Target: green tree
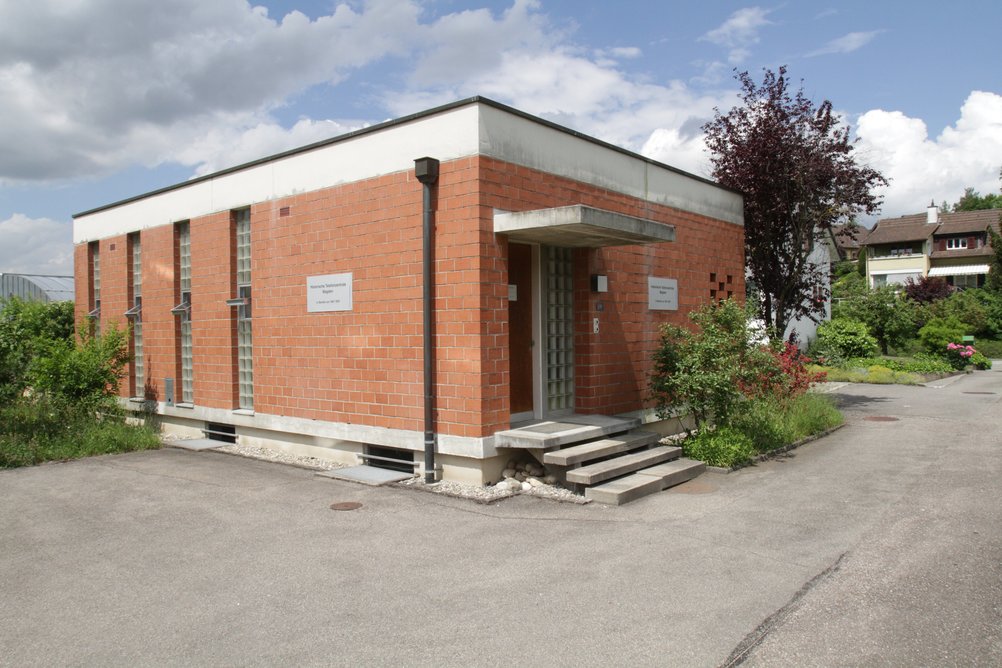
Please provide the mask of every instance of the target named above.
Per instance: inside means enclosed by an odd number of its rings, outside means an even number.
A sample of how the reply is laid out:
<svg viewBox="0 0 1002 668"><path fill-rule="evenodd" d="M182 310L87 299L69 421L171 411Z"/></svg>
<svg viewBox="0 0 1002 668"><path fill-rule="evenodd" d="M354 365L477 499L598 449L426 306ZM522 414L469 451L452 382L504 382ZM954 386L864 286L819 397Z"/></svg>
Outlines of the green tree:
<svg viewBox="0 0 1002 668"><path fill-rule="evenodd" d="M960 198L953 206L953 212L982 210L1002 208L1002 194L992 194L980 195L974 188L968 187Z"/></svg>
<svg viewBox="0 0 1002 668"><path fill-rule="evenodd" d="M888 354L891 346L898 347L915 333L915 322L914 307L897 293L893 286L885 286L865 292L859 296L839 303L833 312L833 316L850 318L865 323L869 330L876 339L883 354Z"/></svg>
<svg viewBox="0 0 1002 668"><path fill-rule="evenodd" d="M865 278L857 273L852 272L837 279L832 286L832 297L836 304L842 300L851 299L863 296L868 291Z"/></svg>
<svg viewBox="0 0 1002 668"><path fill-rule="evenodd" d="M746 263L763 297L758 305L761 319L775 331L784 332L789 321L804 316L818 321L824 313L824 301L815 298L827 292L827 272L821 271L811 261L815 246L831 233L833 225L854 219L857 213L874 214L881 200L873 190L887 182L876 170L856 164L848 127L844 127L827 99L817 106L804 95L803 87L792 93L784 66L775 73L766 69L762 85L756 84L746 71L737 73L742 103L725 114L716 109L715 118L704 126L715 179L744 195Z"/></svg>
<svg viewBox="0 0 1002 668"><path fill-rule="evenodd" d="M52 342L74 343L74 308L72 302L57 302L47 303L20 299L16 297L0 302L0 404L9 404L22 394L28 386L28 369L33 360L40 354L41 350Z"/></svg>
<svg viewBox="0 0 1002 668"><path fill-rule="evenodd" d="M994 294L1002 296L1002 235L989 226L988 230L989 238L992 250L992 255L989 262L989 270L985 284L985 288ZM1002 229L1002 214L1000 214L1000 229Z"/></svg>

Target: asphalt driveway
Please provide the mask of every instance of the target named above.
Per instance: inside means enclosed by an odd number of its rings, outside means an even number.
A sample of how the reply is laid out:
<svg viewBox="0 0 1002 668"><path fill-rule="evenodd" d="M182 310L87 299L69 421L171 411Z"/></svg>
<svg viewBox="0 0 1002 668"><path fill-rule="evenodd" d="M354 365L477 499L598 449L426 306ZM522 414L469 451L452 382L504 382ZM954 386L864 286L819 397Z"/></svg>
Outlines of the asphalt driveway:
<svg viewBox="0 0 1002 668"><path fill-rule="evenodd" d="M400 488L375 488L315 477L310 471L213 453L167 449L0 472L0 665L432 665L439 666L588 665L715 666L742 662L753 665L1001 665L1002 652L1002 372L990 371L943 381L934 387L848 386L837 391L847 411L848 426L783 458L727 475L710 473L680 487L622 507L573 506L522 496L490 507ZM329 507L339 501L358 501L361 509L339 513Z"/></svg>

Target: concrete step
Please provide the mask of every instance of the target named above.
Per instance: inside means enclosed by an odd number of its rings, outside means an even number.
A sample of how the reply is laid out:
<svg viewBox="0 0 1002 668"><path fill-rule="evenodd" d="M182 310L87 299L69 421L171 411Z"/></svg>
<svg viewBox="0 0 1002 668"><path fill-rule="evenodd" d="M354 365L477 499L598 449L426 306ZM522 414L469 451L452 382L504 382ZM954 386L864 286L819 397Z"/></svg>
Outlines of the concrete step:
<svg viewBox="0 0 1002 668"><path fill-rule="evenodd" d="M509 430L500 431L495 434L495 443L497 447L522 448L548 450L600 438L604 436L626 432L639 426L640 420L633 418L620 418L598 415L575 415L553 420L533 421L518 426Z"/></svg>
<svg viewBox="0 0 1002 668"><path fill-rule="evenodd" d="M680 484L696 477L706 469L704 463L684 458L663 463L585 490L585 496L595 502L613 505L621 505L672 486Z"/></svg>
<svg viewBox="0 0 1002 668"><path fill-rule="evenodd" d="M681 448L670 446L659 446L647 450L626 454L610 459L566 471L566 478L568 482L587 485L592 485L676 458L681 455Z"/></svg>
<svg viewBox="0 0 1002 668"><path fill-rule="evenodd" d="M637 449L657 442L660 437L656 432L632 431L623 435L597 440L544 453L543 464L565 467L573 466L589 461Z"/></svg>
<svg viewBox="0 0 1002 668"><path fill-rule="evenodd" d="M661 477L663 490L673 486L678 485L701 475L706 469L706 463L686 458L680 458L638 471L639 474Z"/></svg>
<svg viewBox="0 0 1002 668"><path fill-rule="evenodd" d="M585 497L595 502L612 505L621 505L645 496L659 492L663 489L661 485L661 478L636 473L622 478L616 479L595 487L590 487L585 490Z"/></svg>

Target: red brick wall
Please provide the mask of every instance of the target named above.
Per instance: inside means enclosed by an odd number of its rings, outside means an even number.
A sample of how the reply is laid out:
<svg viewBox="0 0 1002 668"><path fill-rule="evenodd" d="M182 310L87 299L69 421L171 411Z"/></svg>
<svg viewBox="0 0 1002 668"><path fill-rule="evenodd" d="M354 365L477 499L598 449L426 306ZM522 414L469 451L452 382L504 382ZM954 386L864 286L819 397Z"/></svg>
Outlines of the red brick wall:
<svg viewBox="0 0 1002 668"><path fill-rule="evenodd" d="M74 251L74 274L75 300L74 304L75 320L78 328L87 326L86 315L92 307L91 274L91 255L89 251L89 245L85 243L75 245Z"/></svg>
<svg viewBox="0 0 1002 668"><path fill-rule="evenodd" d="M574 261L576 338L575 343L576 410L581 413L617 413L636 410L646 405L647 385L652 368L651 357L659 339L659 326L664 322L687 323L687 312L712 298L732 295L744 301L743 227L654 204L561 177L481 157L482 197L481 229L491 230L494 210L518 211L581 204L674 225L677 241L663 244L575 250ZM648 275L679 280L679 311L650 311L647 307L647 279ZM493 398L504 407L495 415L499 428L507 422L507 335L502 336L501 350L503 379ZM609 293L590 293L590 274L608 275ZM503 265L507 250L503 240L486 246L490 256ZM600 318L600 334L592 334L592 318ZM506 333L507 310L497 315ZM710 274L715 274L712 288L719 291L711 294ZM502 271L501 284L507 284L506 270ZM725 282L724 290L719 290L718 282Z"/></svg>
<svg viewBox="0 0 1002 668"><path fill-rule="evenodd" d="M141 231L143 281L142 285L143 307L142 311L145 370L147 381L159 401L165 400L163 383L165 378L174 378L177 400L180 384L177 369L175 348L176 336L176 317L169 312L177 303L175 291L175 259L174 226L165 225Z"/></svg>
<svg viewBox="0 0 1002 668"><path fill-rule="evenodd" d="M99 251L101 290L100 331L107 334L113 328L127 331L129 324L124 314L130 307L128 300L128 256L126 234L100 240L98 245ZM129 396L130 390L127 373L121 380L119 394L124 397ZM86 294L91 298L87 303L92 303L91 274L84 277ZM84 315L93 307L89 307L83 310ZM92 271L91 265L87 262L88 271Z"/></svg>
<svg viewBox="0 0 1002 668"><path fill-rule="evenodd" d="M742 228L487 158L469 158L442 164L437 189L435 263L437 426L439 433L470 437L487 436L509 425L506 240L493 234L493 210L527 210L579 203L676 225L676 243L574 251L575 276L577 411L613 413L639 409L644 403L651 356L662 321L685 322L685 312L710 298L710 273L732 278L728 290L744 295ZM254 205L251 210L255 412L408 430L422 430L422 185L407 171ZM227 409L236 408L235 312L224 301L234 296L235 259L230 211L191 220L195 405ZM160 391L163 377L174 377L180 394L177 320L169 310L179 300L174 226L143 230L143 312L147 373ZM103 314L122 314L127 308L127 248L124 236L101 241ZM306 313L306 277L353 272L353 311ZM647 310L647 275L679 279L680 311L654 312ZM588 289L592 272L609 276L610 292L597 296ZM77 296L87 294L87 272L77 272ZM86 266L86 244L77 248L78 267ZM601 333L591 335L591 318L600 317Z"/></svg>
<svg viewBox="0 0 1002 668"><path fill-rule="evenodd" d="M235 322L232 308L225 301L233 297L234 263L230 211L225 211L190 220L191 262L193 369L194 404L229 409L236 409L234 340Z"/></svg>
<svg viewBox="0 0 1002 668"><path fill-rule="evenodd" d="M421 430L423 414L422 337L422 185L408 172L327 189L253 207L251 217L256 411L393 428ZM483 434L480 424L481 332L478 260L480 234L465 228L477 215L476 174L469 159L443 165L438 190L436 269L438 421L441 432L474 437ZM353 311L306 314L306 276L353 272ZM280 216L281 208L289 206L289 216Z"/></svg>

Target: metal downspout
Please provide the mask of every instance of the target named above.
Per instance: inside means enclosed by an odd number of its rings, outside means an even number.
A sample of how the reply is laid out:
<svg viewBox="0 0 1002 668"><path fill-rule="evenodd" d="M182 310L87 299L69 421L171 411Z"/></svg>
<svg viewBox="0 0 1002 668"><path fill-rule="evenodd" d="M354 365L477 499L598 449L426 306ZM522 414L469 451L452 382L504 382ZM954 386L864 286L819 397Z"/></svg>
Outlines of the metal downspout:
<svg viewBox="0 0 1002 668"><path fill-rule="evenodd" d="M424 419L424 466L426 483L433 483L436 477L435 456L435 446L436 442L434 418L434 392L433 289L433 189L439 175L439 161L433 158L425 157L415 160L415 176L423 186L423 335Z"/></svg>

